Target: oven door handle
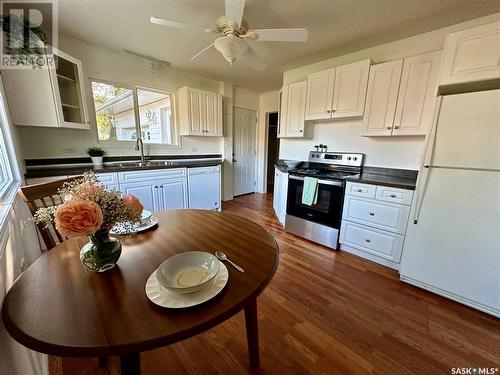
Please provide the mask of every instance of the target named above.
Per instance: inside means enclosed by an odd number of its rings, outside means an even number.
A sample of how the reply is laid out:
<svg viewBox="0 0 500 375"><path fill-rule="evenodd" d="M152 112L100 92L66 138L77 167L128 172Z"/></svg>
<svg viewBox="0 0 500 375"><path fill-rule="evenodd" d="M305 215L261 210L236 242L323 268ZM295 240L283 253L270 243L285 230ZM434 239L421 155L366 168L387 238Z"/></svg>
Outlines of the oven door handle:
<svg viewBox="0 0 500 375"><path fill-rule="evenodd" d="M339 186L344 186L343 181L331 180L318 180L318 184L326 185ZM297 180L300 181L304 181L304 177L297 176L293 175L289 175L289 179Z"/></svg>

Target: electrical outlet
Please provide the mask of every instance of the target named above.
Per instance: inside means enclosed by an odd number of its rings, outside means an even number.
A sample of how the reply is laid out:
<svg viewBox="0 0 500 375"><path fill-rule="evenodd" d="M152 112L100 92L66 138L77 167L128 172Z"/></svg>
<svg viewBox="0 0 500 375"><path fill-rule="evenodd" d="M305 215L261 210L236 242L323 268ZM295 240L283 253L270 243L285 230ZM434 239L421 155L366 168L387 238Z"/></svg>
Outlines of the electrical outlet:
<svg viewBox="0 0 500 375"><path fill-rule="evenodd" d="M191 152L197 152L197 148L191 148Z"/></svg>

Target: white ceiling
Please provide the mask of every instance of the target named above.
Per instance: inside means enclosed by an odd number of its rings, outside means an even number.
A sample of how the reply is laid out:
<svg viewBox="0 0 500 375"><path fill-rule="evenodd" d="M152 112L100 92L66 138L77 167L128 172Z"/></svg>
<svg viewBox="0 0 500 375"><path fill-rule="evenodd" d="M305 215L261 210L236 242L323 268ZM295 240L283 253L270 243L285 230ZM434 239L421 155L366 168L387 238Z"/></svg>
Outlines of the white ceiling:
<svg viewBox="0 0 500 375"><path fill-rule="evenodd" d="M277 89L281 84L283 71L307 62L314 62L314 55L331 51L331 57L428 31L500 11L500 1L496 0L247 0L244 15L251 28L272 28L305 27L309 29L309 41L304 43L265 42L251 41L251 45L267 64L269 68L257 73L240 60L230 67L217 51L192 62L190 57L211 43L217 37L195 30L181 30L150 24L149 17L153 15L209 28L213 26L217 17L224 14L224 0L59 0L59 29L62 34L118 50L128 49L172 62L174 67L210 78L232 82L238 86L261 92Z"/></svg>

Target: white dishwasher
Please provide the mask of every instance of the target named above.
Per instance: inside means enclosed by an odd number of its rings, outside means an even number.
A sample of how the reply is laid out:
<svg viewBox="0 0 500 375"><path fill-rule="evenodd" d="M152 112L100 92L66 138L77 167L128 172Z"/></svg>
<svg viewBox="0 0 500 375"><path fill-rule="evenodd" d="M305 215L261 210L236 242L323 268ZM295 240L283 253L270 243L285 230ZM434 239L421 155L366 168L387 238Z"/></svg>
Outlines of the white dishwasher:
<svg viewBox="0 0 500 375"><path fill-rule="evenodd" d="M221 180L220 165L216 166L188 168L188 184L189 208L194 209L216 210L220 209L221 201Z"/></svg>

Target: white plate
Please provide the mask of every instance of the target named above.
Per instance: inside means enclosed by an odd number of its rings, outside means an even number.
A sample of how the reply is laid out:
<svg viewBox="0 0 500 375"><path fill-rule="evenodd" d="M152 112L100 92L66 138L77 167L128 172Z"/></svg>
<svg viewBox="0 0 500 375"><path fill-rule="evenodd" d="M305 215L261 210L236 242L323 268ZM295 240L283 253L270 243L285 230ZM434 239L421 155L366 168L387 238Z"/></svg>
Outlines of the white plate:
<svg viewBox="0 0 500 375"><path fill-rule="evenodd" d="M147 222L139 224L130 229L125 228L119 224L112 228L110 232L110 234L115 235L123 235L136 233L145 231L150 229L156 225L158 224L158 218L155 216L151 216L149 220Z"/></svg>
<svg viewBox="0 0 500 375"><path fill-rule="evenodd" d="M172 292L161 286L156 277L156 269L148 279L145 288L147 297L154 303L159 306L169 308L185 308L195 306L205 302L213 298L222 291L227 283L229 275L227 268L223 263L220 263L220 270L213 285L206 289L201 291L188 294L181 294Z"/></svg>

